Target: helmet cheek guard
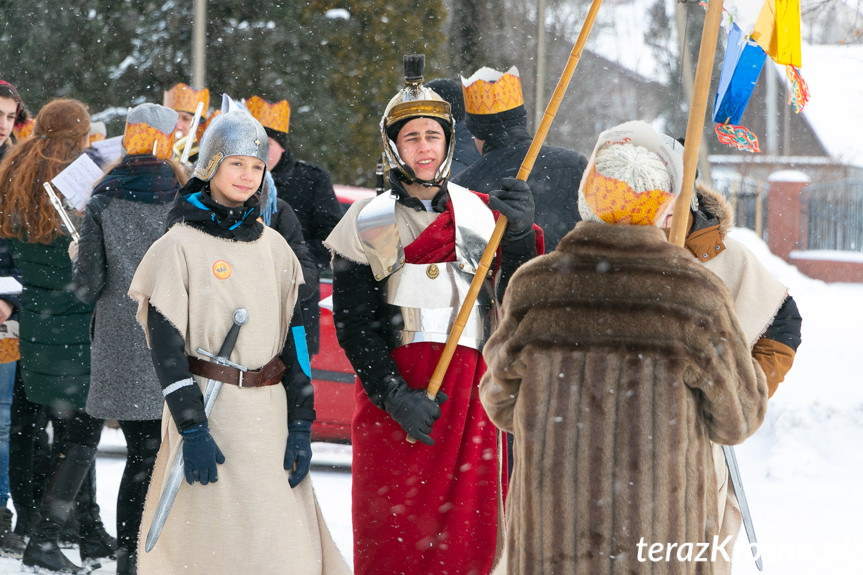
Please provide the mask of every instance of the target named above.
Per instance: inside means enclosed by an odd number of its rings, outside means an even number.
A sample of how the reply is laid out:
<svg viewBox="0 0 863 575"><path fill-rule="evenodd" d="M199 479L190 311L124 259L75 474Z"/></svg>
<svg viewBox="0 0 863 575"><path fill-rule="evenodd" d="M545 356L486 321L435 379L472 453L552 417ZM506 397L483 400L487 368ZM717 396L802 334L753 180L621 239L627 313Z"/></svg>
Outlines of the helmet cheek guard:
<svg viewBox="0 0 863 575"><path fill-rule="evenodd" d="M455 145L454 130L455 126L449 103L432 90L423 85L424 55L404 55L405 86L390 100L381 119L380 128L384 150L390 168L398 171L408 183L417 182L427 186L436 186L449 176ZM396 144L396 138L401 127L409 120L424 117L438 120L444 128L447 144L447 155L431 181L418 180L413 171L400 157Z"/></svg>

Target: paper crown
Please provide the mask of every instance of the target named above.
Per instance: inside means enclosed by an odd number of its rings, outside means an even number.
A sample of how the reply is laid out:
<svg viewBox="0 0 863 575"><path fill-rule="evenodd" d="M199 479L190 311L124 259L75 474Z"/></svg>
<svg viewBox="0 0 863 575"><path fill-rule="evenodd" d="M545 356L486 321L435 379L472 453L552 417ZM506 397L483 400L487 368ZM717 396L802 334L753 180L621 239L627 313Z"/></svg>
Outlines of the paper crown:
<svg viewBox="0 0 863 575"><path fill-rule="evenodd" d="M104 122L90 122L89 139L89 143L91 147L94 142L105 140L107 132L106 130L106 126Z"/></svg>
<svg viewBox="0 0 863 575"><path fill-rule="evenodd" d="M477 115L490 115L514 109L524 104L519 74L517 68L513 66L505 73L486 67L481 68L468 79L461 78L466 113Z"/></svg>
<svg viewBox="0 0 863 575"><path fill-rule="evenodd" d="M161 159L168 159L172 156L177 118L177 113L167 107L148 103L137 106L129 112L122 142L123 147L128 155L152 154Z"/></svg>
<svg viewBox="0 0 863 575"><path fill-rule="evenodd" d="M602 133L588 162L579 190L579 211L584 220L614 224L643 225L657 225L661 223L679 191L682 172L682 157L667 146L660 135L644 122L629 122Z"/></svg>
<svg viewBox="0 0 863 575"><path fill-rule="evenodd" d="M183 83L179 83L164 93L163 105L172 109L178 112L186 112L191 114L195 114L198 102L203 102L204 112L206 115L209 104L209 91L206 87L198 91Z"/></svg>
<svg viewBox="0 0 863 575"><path fill-rule="evenodd" d="M245 106L251 115L256 119L266 128L281 132L288 133L289 129L290 111L290 106L287 100L283 100L274 104L270 104L257 95L248 98L245 102Z"/></svg>
<svg viewBox="0 0 863 575"><path fill-rule="evenodd" d="M13 128L13 133L17 141L21 141L33 135L34 128L35 124L35 119L29 117L28 120L20 124L15 124Z"/></svg>

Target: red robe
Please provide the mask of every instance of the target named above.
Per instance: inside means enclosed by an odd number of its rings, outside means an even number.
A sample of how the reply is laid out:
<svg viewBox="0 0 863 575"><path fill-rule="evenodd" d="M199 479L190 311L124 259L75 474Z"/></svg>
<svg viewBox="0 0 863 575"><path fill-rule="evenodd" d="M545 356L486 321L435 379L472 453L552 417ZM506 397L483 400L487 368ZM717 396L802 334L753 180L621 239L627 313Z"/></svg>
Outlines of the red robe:
<svg viewBox="0 0 863 575"><path fill-rule="evenodd" d="M354 555L354 572L358 575L486 575L491 571L498 543L498 527L504 525L498 511L505 494L506 464L501 455L499 432L489 419L479 400L478 385L486 367L479 350L458 346L440 389L449 397L441 407L442 416L433 426L434 446L407 442L404 431L389 415L371 402L361 384L357 380L352 431L353 453L352 467ZM452 209L448 202L448 211L443 213L405 249L406 262L419 264L455 261ZM396 348L390 353L407 383L411 388L425 389L436 366L444 345L435 343L416 343ZM537 242L541 254L542 234L537 230Z"/></svg>

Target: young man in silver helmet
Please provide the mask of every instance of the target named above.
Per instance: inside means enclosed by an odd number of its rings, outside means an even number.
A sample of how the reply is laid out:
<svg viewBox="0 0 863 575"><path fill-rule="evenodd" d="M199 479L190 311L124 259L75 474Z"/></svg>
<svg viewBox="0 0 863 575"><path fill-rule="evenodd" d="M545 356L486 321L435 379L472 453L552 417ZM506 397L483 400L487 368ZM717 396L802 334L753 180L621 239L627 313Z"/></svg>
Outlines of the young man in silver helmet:
<svg viewBox="0 0 863 575"><path fill-rule="evenodd" d="M421 57L409 56L405 58L405 87L390 100L380 121L383 146L390 165L389 190L375 198L355 203L325 241L334 254L333 315L339 340L358 376L352 438L354 573L486 573L492 568L501 535L499 505L505 489L500 477L499 436L478 401L477 386L485 367L480 352L491 329L497 301L493 282L503 285L518 265L542 251L540 231L533 224L533 200L525 183L514 180L486 197L447 182L454 145L450 105L422 83ZM477 298L438 394L430 400L425 390L500 212L509 222L494 269ZM416 443L405 441L408 434Z"/></svg>
<svg viewBox="0 0 863 575"><path fill-rule="evenodd" d="M168 231L149 248L135 274L129 292L138 303L138 320L145 329L166 402L162 441L142 518L141 533L148 534L174 457L182 450L186 483L181 485L154 547L148 553L142 536L138 572L152 574L176 573L179 566L189 574L284 573L288 564L292 573L345 575L349 572L321 517L310 481L306 481L311 459L310 430L315 414L302 319L296 304L302 277L299 261L280 234L259 221L268 148L267 132L248 112L239 109L220 114L204 134L194 175L182 189L167 219ZM209 414L205 408L202 391L210 379L224 383ZM221 353L245 371L209 360ZM233 325L239 327L232 350L227 336ZM245 324L235 313L242 308L247 312Z"/></svg>

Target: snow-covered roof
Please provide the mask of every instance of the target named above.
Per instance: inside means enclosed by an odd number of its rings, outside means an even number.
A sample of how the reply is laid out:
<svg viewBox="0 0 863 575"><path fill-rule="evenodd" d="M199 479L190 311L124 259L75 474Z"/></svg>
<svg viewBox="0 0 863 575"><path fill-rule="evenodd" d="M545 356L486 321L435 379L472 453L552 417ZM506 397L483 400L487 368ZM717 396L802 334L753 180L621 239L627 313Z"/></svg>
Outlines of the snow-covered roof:
<svg viewBox="0 0 863 575"><path fill-rule="evenodd" d="M863 144L858 133L863 126L863 45L803 45L801 74L809 87L811 99L802 112L824 147L832 158L846 164L863 167Z"/></svg>

